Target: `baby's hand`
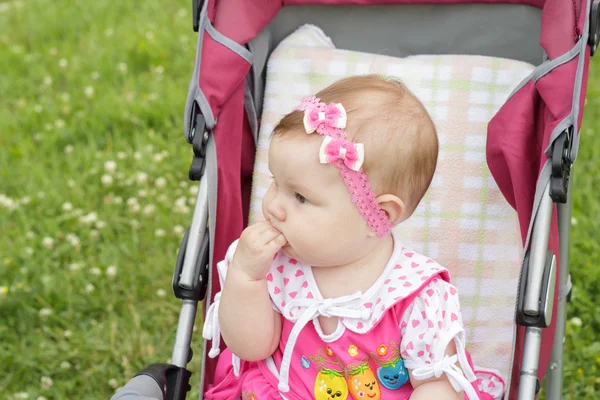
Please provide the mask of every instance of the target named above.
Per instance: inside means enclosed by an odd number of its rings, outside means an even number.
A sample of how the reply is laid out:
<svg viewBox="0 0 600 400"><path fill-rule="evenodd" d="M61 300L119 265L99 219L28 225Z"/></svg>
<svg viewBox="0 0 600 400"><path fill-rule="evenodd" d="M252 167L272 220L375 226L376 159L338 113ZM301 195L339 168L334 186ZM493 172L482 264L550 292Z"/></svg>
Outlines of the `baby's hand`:
<svg viewBox="0 0 600 400"><path fill-rule="evenodd" d="M275 254L288 242L283 234L273 227L270 223L265 221L253 225L248 227L243 231L234 254L231 267L236 268L245 273L252 280L261 280L265 278Z"/></svg>

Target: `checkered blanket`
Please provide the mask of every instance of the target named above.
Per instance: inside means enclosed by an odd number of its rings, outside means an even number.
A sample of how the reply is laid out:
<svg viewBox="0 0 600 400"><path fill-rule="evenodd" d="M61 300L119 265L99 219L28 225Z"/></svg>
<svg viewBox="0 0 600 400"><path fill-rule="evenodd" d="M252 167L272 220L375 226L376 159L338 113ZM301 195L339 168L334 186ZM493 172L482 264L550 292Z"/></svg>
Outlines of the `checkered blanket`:
<svg viewBox="0 0 600 400"><path fill-rule="evenodd" d="M440 148L437 170L430 188L414 215L396 228L403 242L435 259L451 271L453 283L459 288L469 348L476 364L495 367L504 378L508 373L513 336L513 319L520 259L522 250L516 213L506 202L490 174L485 157L486 131L487 123L516 87L532 70L533 66L513 60L488 57L453 55L398 58L336 49L330 39L317 26L305 25L284 40L272 54L268 64L263 114L258 141L250 221L262 220L261 201L271 179L266 165L270 134L280 118L297 105L303 96L313 94L337 80L347 76L376 73L398 77L419 97L430 113L438 129Z"/></svg>

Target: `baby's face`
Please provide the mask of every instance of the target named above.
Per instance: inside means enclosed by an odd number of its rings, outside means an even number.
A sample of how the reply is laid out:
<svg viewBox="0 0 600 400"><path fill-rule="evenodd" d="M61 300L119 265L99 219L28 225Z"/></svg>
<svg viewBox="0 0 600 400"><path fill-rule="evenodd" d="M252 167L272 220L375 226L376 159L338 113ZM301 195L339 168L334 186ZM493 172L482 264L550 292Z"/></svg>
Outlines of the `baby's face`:
<svg viewBox="0 0 600 400"><path fill-rule="evenodd" d="M265 218L287 238L289 244L282 249L285 254L306 264L317 267L342 265L364 256L369 249L370 232L366 223L353 203L337 167L332 164L320 164L318 154L322 137L316 133L309 137L298 135L292 135L282 139L276 136L272 140L269 152L269 168L274 178L263 200L262 207Z"/></svg>

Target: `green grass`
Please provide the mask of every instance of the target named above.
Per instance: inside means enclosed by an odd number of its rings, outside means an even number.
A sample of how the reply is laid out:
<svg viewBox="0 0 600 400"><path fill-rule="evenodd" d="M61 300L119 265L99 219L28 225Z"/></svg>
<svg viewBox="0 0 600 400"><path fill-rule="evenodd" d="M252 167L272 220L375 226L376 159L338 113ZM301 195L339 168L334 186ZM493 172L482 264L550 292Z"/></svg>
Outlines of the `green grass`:
<svg viewBox="0 0 600 400"><path fill-rule="evenodd" d="M167 361L171 354L180 303L171 296L170 282L182 228L190 224L195 188L186 178L191 154L182 137L182 114L196 49L188 1L135 1L32 0L0 2L0 247L0 398L106 399L147 363ZM600 291L600 254L596 235L600 212L596 191L600 184L600 143L593 141L593 132L600 131L600 68L596 59L591 68L580 158L575 171L574 217L578 220L573 233L572 262L574 288L567 329L565 377L565 393L570 400L598 398L600 359L600 310L594 303ZM195 333L194 350L199 353L200 333ZM198 372L197 357L189 368ZM198 397L196 388L188 398ZM582 325L571 322L578 317Z"/></svg>

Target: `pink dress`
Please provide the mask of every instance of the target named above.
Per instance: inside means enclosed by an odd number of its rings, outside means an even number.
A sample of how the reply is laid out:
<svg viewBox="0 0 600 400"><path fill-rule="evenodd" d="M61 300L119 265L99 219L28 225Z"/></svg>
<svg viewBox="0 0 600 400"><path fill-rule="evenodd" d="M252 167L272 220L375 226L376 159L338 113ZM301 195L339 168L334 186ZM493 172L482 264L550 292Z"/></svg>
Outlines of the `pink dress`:
<svg viewBox="0 0 600 400"><path fill-rule="evenodd" d="M282 331L280 345L271 357L259 362L243 362L226 350L220 356L214 382L205 394L205 399L287 399L291 400L408 399L413 391L408 374L410 368L414 379L426 379L446 374L455 390L464 392L466 399L500 400L504 391L504 381L496 372L474 367L466 348L465 336L456 289L450 284L448 271L429 258L401 245L394 235L394 251L384 271L374 285L365 292L333 299L323 299L309 267L280 253L275 258L266 279L274 309L282 315ZM219 356L220 336L218 322L219 293L207 313L203 336L212 341L209 357ZM337 329L332 334L324 334L318 320L319 316L338 317ZM229 248L225 260L218 264L219 275L222 283L236 247L237 241ZM456 343L457 355L448 357L444 354L448 344L452 340Z"/></svg>

